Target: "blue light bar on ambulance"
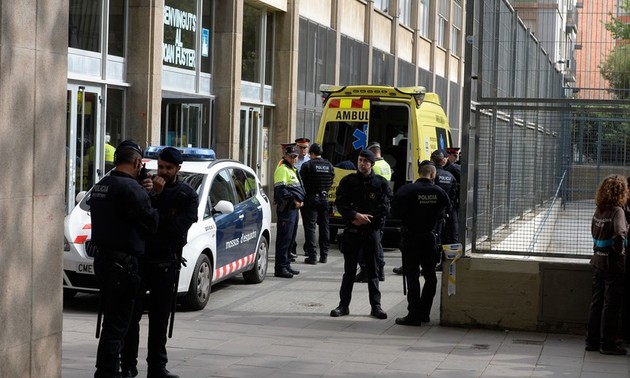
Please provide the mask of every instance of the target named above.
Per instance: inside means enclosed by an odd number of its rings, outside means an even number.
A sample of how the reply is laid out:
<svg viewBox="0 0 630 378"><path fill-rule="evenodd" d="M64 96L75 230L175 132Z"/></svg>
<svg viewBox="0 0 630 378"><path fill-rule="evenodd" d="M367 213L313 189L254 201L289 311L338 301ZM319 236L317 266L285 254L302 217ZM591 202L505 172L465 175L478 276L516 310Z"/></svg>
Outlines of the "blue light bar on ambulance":
<svg viewBox="0 0 630 378"><path fill-rule="evenodd" d="M185 147L173 147L179 150L182 154L184 161L208 161L217 159L214 150L205 148ZM157 159L160 151L168 146L150 146L145 149L144 154L144 158L151 159Z"/></svg>

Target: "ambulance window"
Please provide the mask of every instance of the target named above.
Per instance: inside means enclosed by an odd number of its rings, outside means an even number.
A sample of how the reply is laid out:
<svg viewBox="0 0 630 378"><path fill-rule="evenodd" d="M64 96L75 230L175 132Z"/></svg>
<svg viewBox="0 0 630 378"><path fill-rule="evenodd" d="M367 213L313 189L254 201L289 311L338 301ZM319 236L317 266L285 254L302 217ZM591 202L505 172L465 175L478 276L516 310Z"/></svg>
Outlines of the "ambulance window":
<svg viewBox="0 0 630 378"><path fill-rule="evenodd" d="M328 122L325 127L323 142L323 157L330 161L335 167L347 169L356 169L356 163L359 151L364 148L367 141L365 133L367 126L366 122Z"/></svg>

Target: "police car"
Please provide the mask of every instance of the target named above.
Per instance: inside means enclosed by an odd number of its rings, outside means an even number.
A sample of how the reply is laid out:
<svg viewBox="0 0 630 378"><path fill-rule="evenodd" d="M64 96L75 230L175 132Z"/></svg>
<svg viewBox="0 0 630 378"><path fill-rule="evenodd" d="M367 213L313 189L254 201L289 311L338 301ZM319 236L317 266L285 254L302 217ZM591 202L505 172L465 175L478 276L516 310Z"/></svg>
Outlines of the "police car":
<svg viewBox="0 0 630 378"><path fill-rule="evenodd" d="M235 160L215 159L214 150L194 148L180 148L184 158L180 173L182 179L196 189L199 196L198 220L189 229L183 253L188 265L181 269L178 287L180 302L187 308L198 310L205 308L213 284L239 274L249 283L260 283L265 279L267 270L271 222L271 212L270 201L254 171L249 167ZM93 260L94 248L91 242L91 225L89 207L86 203L90 196L88 192L78 194L79 204L65 217L64 228L65 235L63 279L64 294L71 296L78 292L97 292L98 288L94 273ZM144 160L151 175L157 173L157 156L162 147L147 147Z"/></svg>

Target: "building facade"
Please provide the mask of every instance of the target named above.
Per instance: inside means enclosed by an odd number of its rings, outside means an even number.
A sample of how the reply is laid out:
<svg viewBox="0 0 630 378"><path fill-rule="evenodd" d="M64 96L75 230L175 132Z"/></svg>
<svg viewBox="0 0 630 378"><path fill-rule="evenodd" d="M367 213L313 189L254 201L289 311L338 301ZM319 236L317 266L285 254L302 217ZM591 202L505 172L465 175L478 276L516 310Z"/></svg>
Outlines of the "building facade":
<svg viewBox="0 0 630 378"><path fill-rule="evenodd" d="M463 9L459 0L322 0L317 2L293 0L236 1L196 0L163 0L141 3L129 0L70 0L68 33L67 139L66 212L72 208L77 193L87 189L107 171L111 164L105 145L113 146L127 138L133 138L142 145L164 145L214 148L219 156L237 159L254 168L266 186L271 185L274 165L281 158L279 145L302 136L314 139L321 115L320 84L378 84L400 86L422 85L438 94L450 119L454 137L458 141L463 68Z"/></svg>

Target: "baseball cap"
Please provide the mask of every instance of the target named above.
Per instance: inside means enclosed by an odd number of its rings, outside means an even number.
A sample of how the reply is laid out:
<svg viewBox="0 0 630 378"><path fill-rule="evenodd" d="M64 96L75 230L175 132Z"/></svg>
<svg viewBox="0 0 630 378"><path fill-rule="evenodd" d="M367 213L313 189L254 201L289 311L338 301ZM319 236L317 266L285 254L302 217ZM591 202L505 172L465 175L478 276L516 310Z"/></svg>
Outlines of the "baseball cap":
<svg viewBox="0 0 630 378"><path fill-rule="evenodd" d="M431 159L437 158L439 159L443 158L448 155L447 154L444 150L440 149L433 151L431 155Z"/></svg>
<svg viewBox="0 0 630 378"><path fill-rule="evenodd" d="M367 148L368 150L377 149L381 150L381 147L380 143L376 142L372 142Z"/></svg>
<svg viewBox="0 0 630 378"><path fill-rule="evenodd" d="M160 159L177 165L181 165L183 162L183 157L180 151L177 149L173 147L167 147L160 151L159 156Z"/></svg>
<svg viewBox="0 0 630 378"><path fill-rule="evenodd" d="M123 141L117 146L116 151L119 151L119 149L129 149L137 153L142 157L143 155L143 151L141 147L131 139L128 139Z"/></svg>
<svg viewBox="0 0 630 378"><path fill-rule="evenodd" d="M316 155L321 155L322 153L322 149L321 145L317 143L313 143L309 148L309 153L313 153Z"/></svg>

